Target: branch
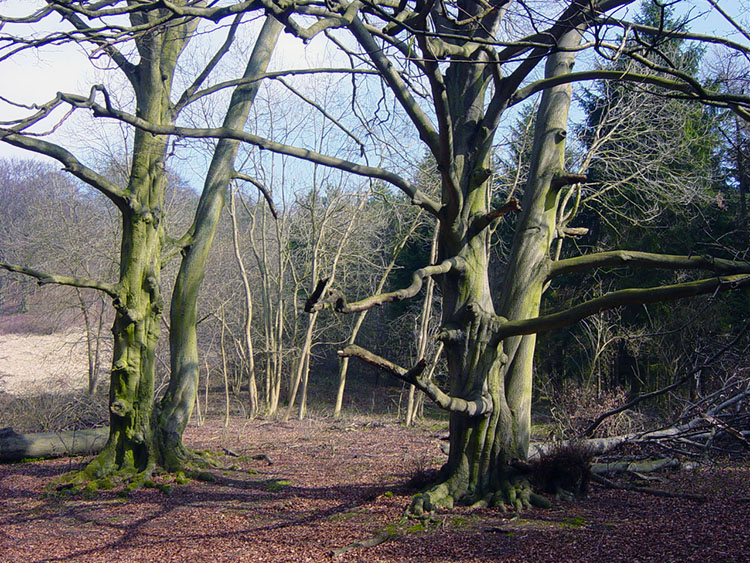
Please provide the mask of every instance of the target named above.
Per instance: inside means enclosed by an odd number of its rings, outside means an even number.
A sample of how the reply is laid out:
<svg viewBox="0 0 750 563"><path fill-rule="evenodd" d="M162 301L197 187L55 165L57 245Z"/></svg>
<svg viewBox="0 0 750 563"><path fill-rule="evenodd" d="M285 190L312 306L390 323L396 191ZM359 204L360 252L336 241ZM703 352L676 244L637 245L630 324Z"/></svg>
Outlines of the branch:
<svg viewBox="0 0 750 563"><path fill-rule="evenodd" d="M262 0L267 12L273 14L278 20L284 24L287 32L302 40L306 45L317 35L332 29L348 27L356 17L359 11L360 3L352 0L348 5L340 4L341 9L333 11L327 8L323 8L310 5L305 6L296 1L294 5L294 12L290 13L289 9L280 5L272 0ZM305 27L291 18L292 13L301 17L310 16L315 19L309 26Z"/></svg>
<svg viewBox="0 0 750 563"><path fill-rule="evenodd" d="M193 93L178 104L181 107L193 103L198 99L228 88L240 85L248 84L265 79L275 79L286 76L297 76L309 74L348 74L355 75L359 74L370 75L379 74L376 70L368 69L340 68L332 68L322 67L320 68L296 69L279 70L268 72L256 77L248 78L239 78L216 83L203 89Z"/></svg>
<svg viewBox="0 0 750 563"><path fill-rule="evenodd" d="M551 264L548 279L570 273L597 268L618 266L642 267L674 270L691 269L703 269L726 275L733 274L750 274L750 263L716 258L708 256L682 256L632 251L616 250L579 256L560 260Z"/></svg>
<svg viewBox="0 0 750 563"><path fill-rule="evenodd" d="M691 500L699 502L707 502L707 497L688 493L681 493L665 491L660 489L641 487L629 484L618 484L598 474L592 474L591 479L603 485L608 488L619 490L625 490L662 497L671 498L679 498Z"/></svg>
<svg viewBox="0 0 750 563"><path fill-rule="evenodd" d="M596 24L611 25L620 27L626 30L631 30L651 35L667 38L681 39L698 41L702 43L708 43L722 45L742 53L750 54L750 49L748 46L732 41L727 38L714 36L675 29L659 28L633 22L625 21L610 17L603 17ZM708 1L713 4L711 0Z"/></svg>
<svg viewBox="0 0 750 563"><path fill-rule="evenodd" d="M462 413L471 416L478 416L490 413L493 409L492 398L485 394L475 400L469 400L453 397L444 392L432 382L420 377L427 364L422 358L412 369L408 370L356 345L349 345L337 353L341 357L356 357L365 362L381 369L422 391L441 408L450 412Z"/></svg>
<svg viewBox="0 0 750 563"><path fill-rule="evenodd" d="M747 39L750 39L750 36L746 30L740 25L736 22L734 18L729 15L726 11L721 8L716 0L707 0L722 16L725 20L729 23Z"/></svg>
<svg viewBox="0 0 750 563"><path fill-rule="evenodd" d="M104 292L115 299L118 295L115 285L93 280L64 276L42 272L34 269L8 263L0 262L0 268L13 272L22 274L38 279L38 285L55 284L82 288L95 289Z"/></svg>
<svg viewBox="0 0 750 563"><path fill-rule="evenodd" d="M264 197L275 220L278 219L278 214L276 209L270 192L267 187L256 179L244 173L234 172L234 178L252 183L261 193Z"/></svg>
<svg viewBox="0 0 750 563"><path fill-rule="evenodd" d="M410 197L412 203L438 217L440 212L440 204L435 201L406 179L385 169L359 164L336 157L322 154L315 151L277 142L239 130L226 127L204 128L194 128L155 124L133 115L111 107L107 108L78 95L65 94L62 99L74 105L91 109L96 117L110 117L132 125L144 131L159 135L173 135L185 138L223 138L239 140L269 151L290 156L325 166L345 171L356 175L383 180L393 185Z"/></svg>
<svg viewBox="0 0 750 563"><path fill-rule="evenodd" d="M604 12L630 3L632 0L603 0L588 2L572 1L551 27L541 33L537 33L518 44L511 45L497 54L497 59L501 64L519 58L526 53L525 58L504 78L500 82L501 86L497 88L490 101L483 122L483 128L494 135L501 114L510 106L519 86L546 57L552 50L559 46L558 42L570 31L577 28L582 32L582 24L591 18L597 12ZM524 41L537 42L541 44L530 49ZM567 76L567 72L562 76Z"/></svg>
<svg viewBox="0 0 750 563"><path fill-rule="evenodd" d="M589 228L583 227L564 227L558 230L558 237L562 237L566 236L570 237L585 236L590 232Z"/></svg>
<svg viewBox="0 0 750 563"><path fill-rule="evenodd" d="M711 424L720 428L736 439L748 450L750 450L750 441L745 437L741 431L739 431L722 420L707 414L702 414L701 417L702 418Z"/></svg>
<svg viewBox="0 0 750 563"><path fill-rule="evenodd" d="M82 164L75 156L66 149L58 145L45 140L29 137L19 134L9 134L1 136L2 141L20 148L48 156L62 163L65 171L69 172L100 192L108 198L123 212L136 210L127 192L103 176Z"/></svg>
<svg viewBox="0 0 750 563"><path fill-rule="evenodd" d="M495 334L496 342L511 336L533 334L556 329L571 325L583 319L605 310L613 309L625 305L653 303L750 287L750 274L740 274L731 276L712 278L658 287L620 290L609 293L560 312L529 319L509 321L499 327Z"/></svg>
<svg viewBox="0 0 750 563"><path fill-rule="evenodd" d="M469 236L470 238L480 233L494 221L511 212L519 212L523 210L518 199L514 197L509 200L501 207L484 215L474 219L469 229Z"/></svg>
<svg viewBox="0 0 750 563"><path fill-rule="evenodd" d="M418 33L416 40L423 54L424 61L423 65L425 74L431 89L437 125L438 143L440 154L433 154L438 163L444 179L443 183L449 204L459 210L463 204L463 193L456 177L454 161L454 129L455 125L451 111L448 92L440 66L439 59L431 47L430 42L424 35ZM420 17L420 23L414 21L424 30L426 26L425 18ZM434 1L432 3L427 1L425 9L429 9Z"/></svg>
<svg viewBox="0 0 750 563"><path fill-rule="evenodd" d="M406 112L417 129L422 140L427 145L434 156L439 159L440 153L440 142L438 134L429 118L411 95L406 84L383 51L376 43L370 33L365 27L359 18L354 18L350 28L354 36L366 51L399 102Z"/></svg>
<svg viewBox="0 0 750 563"><path fill-rule="evenodd" d="M407 61L422 72L426 72L422 61L418 58L413 46L413 42L392 36L386 32L375 26L363 22L366 28L373 36L378 38L398 50L403 57L403 61Z"/></svg>
<svg viewBox="0 0 750 563"><path fill-rule="evenodd" d="M329 304L333 303L336 311L342 313L350 313L362 311L387 303L399 301L417 296L422 287L424 278L444 274L454 269L457 270L461 268L458 258L448 259L437 265L426 266L415 271L412 276L412 282L408 287L397 290L368 297L362 300L351 303L347 303L345 298L341 291L336 289L332 290L326 294L329 279L323 279L319 281L313 293L308 299L305 305L305 312L311 313L322 310Z"/></svg>
<svg viewBox="0 0 750 563"><path fill-rule="evenodd" d="M235 39L236 33L242 18L242 14L238 14L233 21L230 27L225 40L222 45L213 56L202 71L180 97L174 108L175 115L190 102L197 90L215 68L230 48Z"/></svg>
<svg viewBox="0 0 750 563"><path fill-rule="evenodd" d="M583 81L598 80L611 80L631 82L655 86L670 91L683 93L687 99L717 103L728 107L733 104L743 106L747 106L750 102L747 96L728 93L714 92L703 88L697 89L694 85L660 76L640 74L625 71L609 70L592 70L588 71L575 72L549 78L544 78L516 91L509 100L508 106L515 105L543 90L560 85Z"/></svg>
<svg viewBox="0 0 750 563"><path fill-rule="evenodd" d="M281 78L277 78L277 81L283 85L287 89L306 103L318 110L321 114L354 141L359 147L361 156L365 156L365 147L362 141L353 133L348 129L337 119L318 103L308 97Z"/></svg>
<svg viewBox="0 0 750 563"><path fill-rule="evenodd" d="M132 63L116 48L112 44L107 42L99 33L88 25L77 15L71 10L56 3L54 9L63 18L79 31L83 33L87 40L96 45L109 56L116 65L126 76L131 84L134 88L138 88L138 74L136 65Z"/></svg>
<svg viewBox="0 0 750 563"><path fill-rule="evenodd" d="M589 178L584 174L574 174L566 174L556 175L551 182L551 188L554 190L559 190L564 187L570 185L587 182Z"/></svg>

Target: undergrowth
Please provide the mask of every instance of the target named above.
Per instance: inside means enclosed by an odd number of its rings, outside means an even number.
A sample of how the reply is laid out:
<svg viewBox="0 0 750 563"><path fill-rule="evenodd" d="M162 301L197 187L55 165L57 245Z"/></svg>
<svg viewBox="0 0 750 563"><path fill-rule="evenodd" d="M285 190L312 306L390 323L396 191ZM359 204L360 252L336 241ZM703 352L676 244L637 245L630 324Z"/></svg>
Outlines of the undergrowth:
<svg viewBox="0 0 750 563"><path fill-rule="evenodd" d="M14 396L0 393L0 418L3 426L12 428L18 433L50 432L87 429L108 424L108 390L100 389L96 394L90 395L84 391L66 393L46 392L41 391L24 396Z"/></svg>
<svg viewBox="0 0 750 563"><path fill-rule="evenodd" d="M532 472L531 479L535 489L540 492L553 495L568 500L585 497L587 493L591 475L592 452L582 444L572 443L568 443L554 447L551 451L542 455L532 466Z"/></svg>

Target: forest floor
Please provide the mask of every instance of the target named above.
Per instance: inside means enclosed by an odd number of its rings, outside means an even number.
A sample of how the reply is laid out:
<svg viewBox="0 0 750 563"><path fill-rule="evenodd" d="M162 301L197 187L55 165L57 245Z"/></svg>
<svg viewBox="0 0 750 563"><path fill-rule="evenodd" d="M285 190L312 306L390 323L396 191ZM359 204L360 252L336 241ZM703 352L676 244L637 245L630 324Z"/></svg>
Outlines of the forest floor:
<svg viewBox="0 0 750 563"><path fill-rule="evenodd" d="M124 561L245 562L453 562L460 563L502 561L676 561L727 562L746 561L750 550L750 466L736 464L673 472L652 487L705 495L707 502L653 496L592 485L588 498L574 503L556 501L553 509L532 509L518 514L504 514L496 509L457 509L438 512L432 522L403 521L402 516L413 492L404 485L413 475L442 463L437 425L412 429L368 418L344 420L322 419L289 422L235 419L225 428L222 421L210 421L200 427L190 426L185 441L192 446L216 452L215 481L190 481L166 491L154 487L135 491L125 498L115 490L73 495L54 491L53 480L66 471L82 467L86 458L34 461L0 466L0 559L3 563ZM335 557L334 550L384 534L390 539L372 548L357 547Z"/></svg>

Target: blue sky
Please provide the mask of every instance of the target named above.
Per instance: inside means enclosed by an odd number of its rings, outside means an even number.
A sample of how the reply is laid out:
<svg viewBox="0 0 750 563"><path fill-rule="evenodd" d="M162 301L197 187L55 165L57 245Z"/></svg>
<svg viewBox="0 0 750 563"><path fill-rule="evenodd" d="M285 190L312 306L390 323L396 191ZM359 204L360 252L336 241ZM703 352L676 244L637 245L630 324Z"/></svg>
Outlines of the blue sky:
<svg viewBox="0 0 750 563"><path fill-rule="evenodd" d="M4 79L0 83L0 96L26 103L41 103L52 98L58 90L83 94L87 93L90 85L101 81L103 71L95 67L104 63L91 63L81 47L70 45L46 48L42 51L28 51L0 64L0 72ZM742 38L706 0L682 0L678 5L678 13L689 13L694 19L691 26L693 30L700 33L724 35L738 40ZM319 62L322 55L321 42L316 42L306 51L300 42L287 34L283 34L280 55L284 60L278 62L278 66L291 62L297 68L304 66L307 59L313 65ZM118 134L117 127L112 126L92 133L90 119L81 119L70 124L65 142L84 151L87 142L105 144L107 136L111 134L116 139ZM747 0L719 0L722 8L747 23L749 6ZM18 15L28 11L30 5L41 3L17 0L0 0L0 10L5 14ZM28 158L31 154L0 142L0 158ZM186 168L187 179L191 185L198 188L203 166L193 166L194 172ZM10 119L18 115L20 111L0 102L0 120ZM49 24L39 24L35 30L41 33L49 29ZM84 160L87 155L77 152ZM198 156L191 158L198 164ZM513 120L509 115L506 124Z"/></svg>

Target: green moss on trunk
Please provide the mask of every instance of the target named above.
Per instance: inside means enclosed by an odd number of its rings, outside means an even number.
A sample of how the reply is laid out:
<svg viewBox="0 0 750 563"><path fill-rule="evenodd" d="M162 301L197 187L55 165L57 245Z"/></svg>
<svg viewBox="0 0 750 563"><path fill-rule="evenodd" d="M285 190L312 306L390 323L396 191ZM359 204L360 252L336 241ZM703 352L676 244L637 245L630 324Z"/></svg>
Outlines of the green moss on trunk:
<svg viewBox="0 0 750 563"><path fill-rule="evenodd" d="M130 206L122 210L122 231L119 278L115 303L116 315L112 330L114 338L109 400L110 420L110 434L106 446L81 474L80 478L101 478L114 474L133 477L149 475L158 464L168 457L164 443L155 432L154 401L155 354L159 337L163 303L160 280L162 247L165 236L162 216L167 178L165 163L169 138L136 130L133 142L132 158L127 189ZM136 38L135 43L140 56L138 64L133 67L131 79L136 98L136 116L153 124L171 124L174 120L170 98L173 75L178 58L196 25L194 21L182 21ZM163 15L157 9L132 14L134 22L155 21Z"/></svg>

